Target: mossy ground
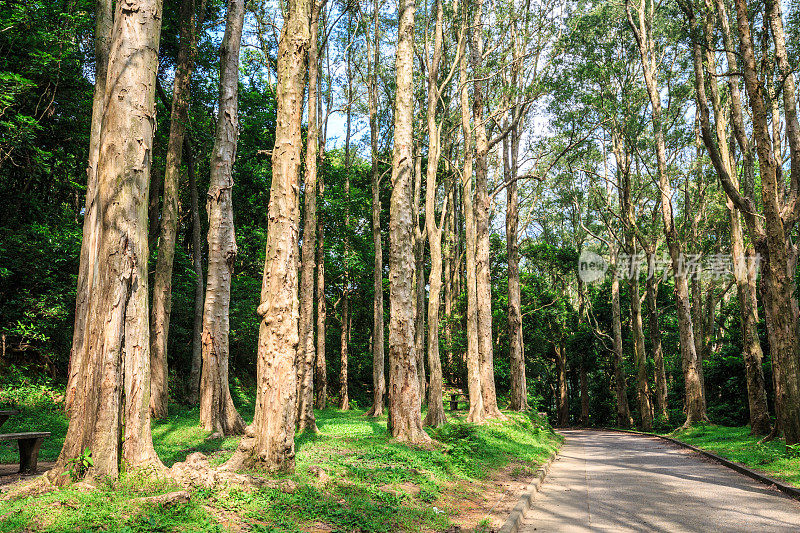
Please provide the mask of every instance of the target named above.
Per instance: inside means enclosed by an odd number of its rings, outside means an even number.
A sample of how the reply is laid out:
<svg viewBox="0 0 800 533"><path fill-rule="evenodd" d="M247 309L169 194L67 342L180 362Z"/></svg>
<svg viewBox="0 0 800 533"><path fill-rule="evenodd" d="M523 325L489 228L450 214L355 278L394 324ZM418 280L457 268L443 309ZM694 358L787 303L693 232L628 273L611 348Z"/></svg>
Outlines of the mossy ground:
<svg viewBox="0 0 800 533"><path fill-rule="evenodd" d="M762 437L751 436L749 426L729 427L706 424L683 430L678 430L668 435L673 438L711 452L794 485L800 487L800 446L787 446L782 438L762 443Z"/></svg>
<svg viewBox="0 0 800 533"><path fill-rule="evenodd" d="M194 491L189 503L161 506L136 499L177 489L169 482L148 482L128 474L89 493L69 488L15 501L0 501L0 531L121 531L251 531L264 532L335 531L347 532L442 531L461 510L451 504L469 484L478 484L503 467L514 464L515 471L529 464L532 471L560 445L561 438L534 418L525 414L509 413L509 421L476 426L461 422L461 416L451 416L447 425L430 433L438 443L431 449L414 448L388 439L385 419L371 419L362 411L323 410L317 412L318 434L307 433L296 437L296 472L290 476L298 487L292 493L270 488L251 490L231 485ZM171 404L170 418L152 424L155 448L167 466L182 460L195 450L211 455L214 463L222 463L235 449L239 438L207 439L208 433L199 427L197 410ZM41 450L41 460L56 459L67 427L61 407L50 393L34 391L15 401L23 413L2 427L3 431L46 429L54 433ZM242 394L237 400L246 419L252 416L252 399ZM0 448L0 462L16 462L16 451L9 447ZM324 483L308 469L313 466L321 468L330 478Z"/></svg>

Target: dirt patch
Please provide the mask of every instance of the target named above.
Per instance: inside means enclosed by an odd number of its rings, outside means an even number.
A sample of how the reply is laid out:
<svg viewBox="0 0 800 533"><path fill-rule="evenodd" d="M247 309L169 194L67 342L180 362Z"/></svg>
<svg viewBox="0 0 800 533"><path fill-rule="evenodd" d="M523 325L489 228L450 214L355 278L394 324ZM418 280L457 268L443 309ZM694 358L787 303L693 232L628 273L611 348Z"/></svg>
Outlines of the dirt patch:
<svg viewBox="0 0 800 533"><path fill-rule="evenodd" d="M454 484L443 492L435 504L439 508L445 510L451 515L451 522L465 531L471 531L479 527L485 527L489 530L498 530L503 524L528 485L533 481L535 466L528 462L516 461L494 472L485 480L471 483L461 482Z"/></svg>
<svg viewBox="0 0 800 533"><path fill-rule="evenodd" d="M23 480L27 480L40 475L53 467L56 462L48 461L38 461L37 469L37 473L33 475L25 475L19 473L19 464L0 464L0 486L5 486Z"/></svg>

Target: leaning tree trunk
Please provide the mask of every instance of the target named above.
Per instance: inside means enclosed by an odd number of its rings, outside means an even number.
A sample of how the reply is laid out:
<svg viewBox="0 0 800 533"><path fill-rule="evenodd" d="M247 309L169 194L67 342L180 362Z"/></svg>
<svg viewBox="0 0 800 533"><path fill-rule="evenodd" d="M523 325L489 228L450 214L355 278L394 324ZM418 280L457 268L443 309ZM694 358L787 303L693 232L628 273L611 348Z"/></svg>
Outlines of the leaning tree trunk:
<svg viewBox="0 0 800 533"><path fill-rule="evenodd" d="M208 240L208 269L202 334L203 354L201 385L200 418L203 427L216 436L239 434L244 431L244 422L234 406L229 387L228 374L229 344L229 317L231 280L237 252L233 219L232 193L233 181L232 172L236 154L238 133L238 77L239 53L244 17L244 0L229 0L225 32L220 51L220 89L218 119L210 165L211 172L207 203L209 221Z"/></svg>
<svg viewBox="0 0 800 533"><path fill-rule="evenodd" d="M196 38L194 0L182 0L180 10L180 42L174 80L169 137L166 158L158 251L153 286L152 305L150 321L151 335L151 392L150 407L153 418L166 418L169 399L167 349L172 300L172 276L179 212L179 187L184 141L187 127L190 102L191 76L196 54Z"/></svg>
<svg viewBox="0 0 800 533"><path fill-rule="evenodd" d="M372 338L373 360L373 405L369 414L375 417L383 415L386 390L385 374L383 281L383 255L381 233L381 207L380 188L381 176L378 161L378 137L379 133L377 112L378 94L377 76L380 57L379 26L380 0L375 0L373 7L373 43L367 40L368 56L371 60L369 67L368 98L370 133L372 186L372 232L374 251L373 289L374 293L373 308L373 334Z"/></svg>
<svg viewBox="0 0 800 533"><path fill-rule="evenodd" d="M391 195L389 231L390 237L390 308L389 347L388 428L392 437L404 442L424 444L430 442L430 438L422 428L421 405L414 340L412 291L413 263L413 234L415 221L412 220L411 196L413 125L413 38L415 5L413 1L400 0L398 5L399 17L396 57L396 85L392 179L393 190Z"/></svg>
<svg viewBox="0 0 800 533"><path fill-rule="evenodd" d="M425 425L436 427L443 425L446 421L443 402L443 383L442 368L439 347L439 316L441 300L443 258L442 253L443 220L437 225L436 212L437 175L441 150L439 130L436 120L436 110L439 98L438 73L442 52L443 30L443 13L442 0L437 0L433 52L428 73L428 97L426 118L429 147L426 174L425 221L430 250L431 268L429 276L428 323L428 367L430 376L428 390L428 410L425 421ZM446 202L442 211L446 215Z"/></svg>
<svg viewBox="0 0 800 533"><path fill-rule="evenodd" d="M306 151L304 188L305 188L303 238L301 264L299 333L299 343L297 352L298 378L297 426L300 433L306 430L317 431L314 413L314 367L315 357L314 332L314 275L316 243L316 231L317 165L319 130L317 114L318 104L318 44L319 16L325 0L316 0L311 13L310 35L308 61L308 98L307 107L308 125Z"/></svg>
<svg viewBox="0 0 800 533"><path fill-rule="evenodd" d="M289 0L277 54L276 124L275 145L272 155L272 172L266 254L260 304L257 311L262 318L260 325L257 358L257 405L252 428L255 438L245 438L229 462L228 468L257 465L271 471L293 472L295 460L296 370L299 317L297 262L299 203L298 195L301 160L303 103L306 56L310 40L311 0Z"/></svg>
<svg viewBox="0 0 800 533"><path fill-rule="evenodd" d="M467 343L466 363L469 404L468 422L481 424L485 419L481 382L480 357L478 338L477 297L475 251L476 243L472 183L473 161L472 132L470 124L470 109L468 104L466 54L462 54L459 64L461 120L464 137L463 193L462 198L465 221L465 258L467 305L466 325Z"/></svg>
<svg viewBox="0 0 800 533"><path fill-rule="evenodd" d="M415 264L412 284L414 297L414 319L415 351L417 355L417 367L421 399L425 400L426 396L425 347L425 317L424 246L427 235L425 227L420 227L419 209L422 183L422 173L421 168L422 156L417 142L414 151L414 181L412 199L412 214L415 224L413 248Z"/></svg>
<svg viewBox="0 0 800 533"><path fill-rule="evenodd" d="M65 408L68 413L71 409L78 383L77 379L83 366L83 359L87 349L86 331L90 318L88 314L89 300L96 286L98 269L97 258L99 245L100 221L98 215L97 194L97 172L100 149L100 137L105 105L106 85L113 21L113 0L103 0L96 2L94 47L95 45L95 86L94 90L87 170L87 189L84 213L83 238L81 245L73 335L65 397Z"/></svg>
<svg viewBox="0 0 800 533"><path fill-rule="evenodd" d="M349 354L349 325L350 321L349 296L351 276L349 263L351 255L350 235L351 227L351 215L350 211L351 199L351 192L350 175L352 163L350 149L351 133L352 101L351 46L347 47L347 102L345 146L345 181L344 185L345 197L344 244L344 266L343 289L341 299L340 364L340 397L339 406L340 410L349 410L348 370ZM350 37L350 13L348 9L348 40Z"/></svg>
<svg viewBox="0 0 800 533"><path fill-rule="evenodd" d="M476 278L479 352L480 357L481 386L485 416L489 418L505 418L498 408L494 381L491 285L490 260L490 234L489 222L491 207L488 191L488 152L489 148L484 119L484 82L479 74L483 63L482 10L483 0L478 0L474 13L473 26L470 32L470 52L473 75L477 76L473 83L473 114L475 126L475 190Z"/></svg>
<svg viewBox="0 0 800 533"><path fill-rule="evenodd" d="M150 388L148 306L148 230L147 207L151 165L156 69L160 36L161 4L159 0L141 0L133 10L123 3L118 4L111 33L107 80L103 117L96 171L97 234L96 278L84 288L90 290L86 311L85 351L80 358L67 433L56 465L47 476L55 485L69 482L73 462L90 450L92 462L86 477L117 479L121 462L130 470L145 468L160 470L164 468L154 450L151 437L149 402ZM87 272L93 258L90 251L81 258L88 263L80 270Z"/></svg>

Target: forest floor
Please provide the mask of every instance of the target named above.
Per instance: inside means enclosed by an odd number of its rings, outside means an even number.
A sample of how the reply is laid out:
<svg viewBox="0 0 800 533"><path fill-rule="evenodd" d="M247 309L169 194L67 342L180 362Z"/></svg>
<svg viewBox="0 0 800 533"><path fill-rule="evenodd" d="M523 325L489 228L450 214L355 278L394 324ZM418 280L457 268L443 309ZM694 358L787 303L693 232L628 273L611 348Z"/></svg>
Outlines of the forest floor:
<svg viewBox="0 0 800 533"><path fill-rule="evenodd" d="M194 490L188 503L161 505L143 499L178 489L171 481L150 481L123 474L120 479L88 492L70 488L13 501L0 501L0 532L13 531L161 531L348 532L443 531L456 525L466 530L487 531L500 526L536 469L564 440L530 415L509 413L509 422L495 422L480 427L460 422L463 415L449 416L449 424L430 432L437 442L433 449L419 449L390 440L386 430L386 419L371 419L358 409L345 412L331 409L316 412L320 433L297 436L296 474L289 476L293 490L228 486ZM186 458L188 454L198 451L209 456L212 464L221 464L232 454L240 438L210 439L198 424L198 409L172 405L169 419L152 423L155 449L167 467ZM22 414L5 424L2 431L49 430L54 434L42 447L40 459L45 462L57 458L68 425L57 392L43 388L17 392L14 402ZM245 419L252 417L252 398L239 392L237 402ZM5 445L0 448L0 464L17 461L16 449Z"/></svg>
<svg viewBox="0 0 800 533"><path fill-rule="evenodd" d="M739 463L777 479L785 481L800 488L800 445L787 447L782 439L777 439L767 442L761 442L762 437L751 436L749 426L737 427L727 427L708 424L670 433L668 436Z"/></svg>

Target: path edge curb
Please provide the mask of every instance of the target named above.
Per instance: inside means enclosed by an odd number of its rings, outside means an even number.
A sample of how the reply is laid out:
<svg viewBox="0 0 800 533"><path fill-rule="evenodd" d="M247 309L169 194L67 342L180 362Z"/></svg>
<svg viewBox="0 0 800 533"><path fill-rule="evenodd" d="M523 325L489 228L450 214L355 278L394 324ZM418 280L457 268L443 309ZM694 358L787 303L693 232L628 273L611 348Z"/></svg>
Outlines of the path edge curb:
<svg viewBox="0 0 800 533"><path fill-rule="evenodd" d="M620 432L638 435L656 437L669 442L698 453L724 466L750 478L761 483L769 486L773 486L788 496L800 502L800 488L795 487L779 480L770 477L749 468L741 464L727 459L711 452L673 438L658 434L638 431L613 428L597 428L604 430Z"/></svg>
<svg viewBox="0 0 800 533"><path fill-rule="evenodd" d="M533 480L524 490L522 495L504 523L498 531L498 533L517 533L522 519L527 511L531 508L538 492L553 462L559 453L560 447L549 456L548 460L537 469Z"/></svg>

